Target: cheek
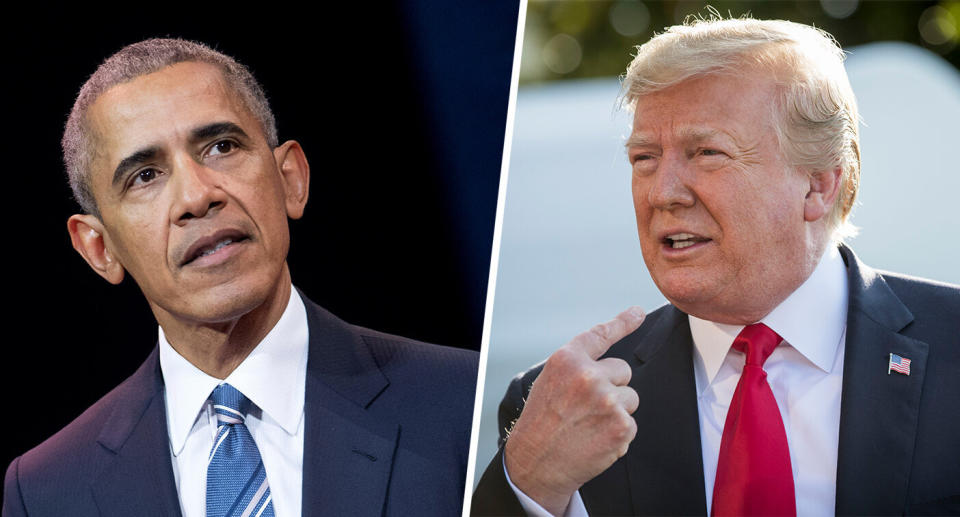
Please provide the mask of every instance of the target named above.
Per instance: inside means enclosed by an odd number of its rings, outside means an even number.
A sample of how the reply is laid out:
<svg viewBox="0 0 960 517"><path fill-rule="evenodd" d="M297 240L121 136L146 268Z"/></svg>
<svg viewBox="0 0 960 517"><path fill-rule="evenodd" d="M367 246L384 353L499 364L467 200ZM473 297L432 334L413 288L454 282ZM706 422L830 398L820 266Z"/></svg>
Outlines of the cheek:
<svg viewBox="0 0 960 517"><path fill-rule="evenodd" d="M646 186L644 181L636 175L633 175L631 183L631 187L634 207L637 217L639 223L641 219L647 217L647 214L649 206L647 202L648 195Z"/></svg>
<svg viewBox="0 0 960 517"><path fill-rule="evenodd" d="M793 237L798 233L802 233L804 224L804 200L805 192L802 187L802 183L798 182L795 178L791 178L781 185L779 191L769 197L769 201L766 206L766 217L770 232L775 234L771 238L778 238L785 241Z"/></svg>
<svg viewBox="0 0 960 517"><path fill-rule="evenodd" d="M632 185L632 190L638 239L640 245L641 253L648 270L653 270L657 266L655 258L659 244L651 233L650 227L653 217L653 211L648 201L648 192L644 186L634 178Z"/></svg>
<svg viewBox="0 0 960 517"><path fill-rule="evenodd" d="M129 214L123 220L123 224L116 224L117 218L111 218L115 221L108 229L105 239L105 243L126 269L140 269L139 265L157 265L162 261L166 259L157 248L163 249L161 244L165 242L166 234L163 230L152 225L149 217L139 217L135 214ZM152 236L144 239L143 236Z"/></svg>
<svg viewBox="0 0 960 517"><path fill-rule="evenodd" d="M289 224L282 198L278 199L273 196L265 196L257 199L257 205L252 209L259 216L253 216L261 230L263 237L268 244L267 248L272 255L285 255L289 246Z"/></svg>

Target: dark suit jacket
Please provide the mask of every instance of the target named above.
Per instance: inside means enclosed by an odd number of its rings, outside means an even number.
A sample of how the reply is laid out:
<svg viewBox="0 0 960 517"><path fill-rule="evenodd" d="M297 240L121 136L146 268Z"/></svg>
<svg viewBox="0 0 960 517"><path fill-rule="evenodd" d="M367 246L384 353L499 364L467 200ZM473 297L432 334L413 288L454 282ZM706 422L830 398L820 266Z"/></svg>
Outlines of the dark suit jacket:
<svg viewBox="0 0 960 517"><path fill-rule="evenodd" d="M848 248L840 246L847 267L850 292L842 388L836 504L837 515L939 514L960 513L960 287L873 270L862 264ZM614 345L606 355L625 359L633 369L632 387L640 394L640 406L634 415L639 430L626 455L579 490L590 515L705 515L706 505L696 392L693 365L693 346L687 315L670 305L651 313L639 329ZM502 474L502 447L478 483L472 502L473 515L523 515L522 510ZM500 429L508 429L519 416L525 397L542 364L514 378L500 407ZM887 374L890 352L911 359L911 375Z"/></svg>
<svg viewBox="0 0 960 517"><path fill-rule="evenodd" d="M477 372L477 353L425 344L349 325L304 298L308 316L309 346L306 387L302 515L460 515L463 495ZM163 382L156 348L138 371L51 438L12 462L5 477L3 516L180 516L180 510L172 468L166 423Z"/></svg>

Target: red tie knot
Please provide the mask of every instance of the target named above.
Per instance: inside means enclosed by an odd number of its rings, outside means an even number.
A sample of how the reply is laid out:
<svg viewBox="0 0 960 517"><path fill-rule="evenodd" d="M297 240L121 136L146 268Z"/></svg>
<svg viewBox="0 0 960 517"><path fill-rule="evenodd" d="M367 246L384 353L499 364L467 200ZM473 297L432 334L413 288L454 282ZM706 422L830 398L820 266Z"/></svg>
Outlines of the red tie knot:
<svg viewBox="0 0 960 517"><path fill-rule="evenodd" d="M778 346L782 339L777 333L761 322L746 326L738 335L733 344L734 348L746 354L746 364L762 367L765 362L772 352Z"/></svg>

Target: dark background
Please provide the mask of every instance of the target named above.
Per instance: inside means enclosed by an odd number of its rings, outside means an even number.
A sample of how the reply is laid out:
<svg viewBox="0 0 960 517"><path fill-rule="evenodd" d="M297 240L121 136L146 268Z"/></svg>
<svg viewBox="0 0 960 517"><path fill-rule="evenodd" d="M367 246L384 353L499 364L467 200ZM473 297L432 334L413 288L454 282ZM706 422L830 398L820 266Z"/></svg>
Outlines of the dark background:
<svg viewBox="0 0 960 517"><path fill-rule="evenodd" d="M6 18L4 155L7 289L1 375L6 418L1 463L4 467L15 457L53 434L135 370L156 344L157 328L146 302L132 280L114 287L97 276L71 248L65 222L77 209L65 180L59 146L63 125L79 87L103 59L126 44L157 35L200 40L246 63L264 86L277 118L280 140L297 139L303 146L311 165L311 196L304 219L293 223L289 259L294 283L316 302L352 323L435 343L479 349L495 215L518 7L509 2L462 5L409 0L386 3L320 4L310 14L284 4L262 6L158 4L149 8L45 7Z"/></svg>

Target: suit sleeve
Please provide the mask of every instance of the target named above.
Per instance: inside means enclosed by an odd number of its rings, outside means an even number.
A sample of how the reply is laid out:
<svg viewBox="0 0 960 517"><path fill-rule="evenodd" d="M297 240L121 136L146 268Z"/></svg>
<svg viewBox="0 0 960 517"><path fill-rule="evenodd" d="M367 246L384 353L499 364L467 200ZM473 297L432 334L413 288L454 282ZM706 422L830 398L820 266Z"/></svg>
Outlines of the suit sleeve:
<svg viewBox="0 0 960 517"><path fill-rule="evenodd" d="M503 468L503 450L505 442L513 425L521 414L526 397L529 393L533 381L542 369L542 364L516 377L511 382L504 397L500 403L498 415L499 437L498 441L499 449L482 476L472 497L471 516L522 516L526 514L508 483Z"/></svg>
<svg viewBox="0 0 960 517"><path fill-rule="evenodd" d="M19 464L20 458L18 457L11 463L6 472L4 486L2 513L2 517L25 517L27 514L20 490L19 483Z"/></svg>

